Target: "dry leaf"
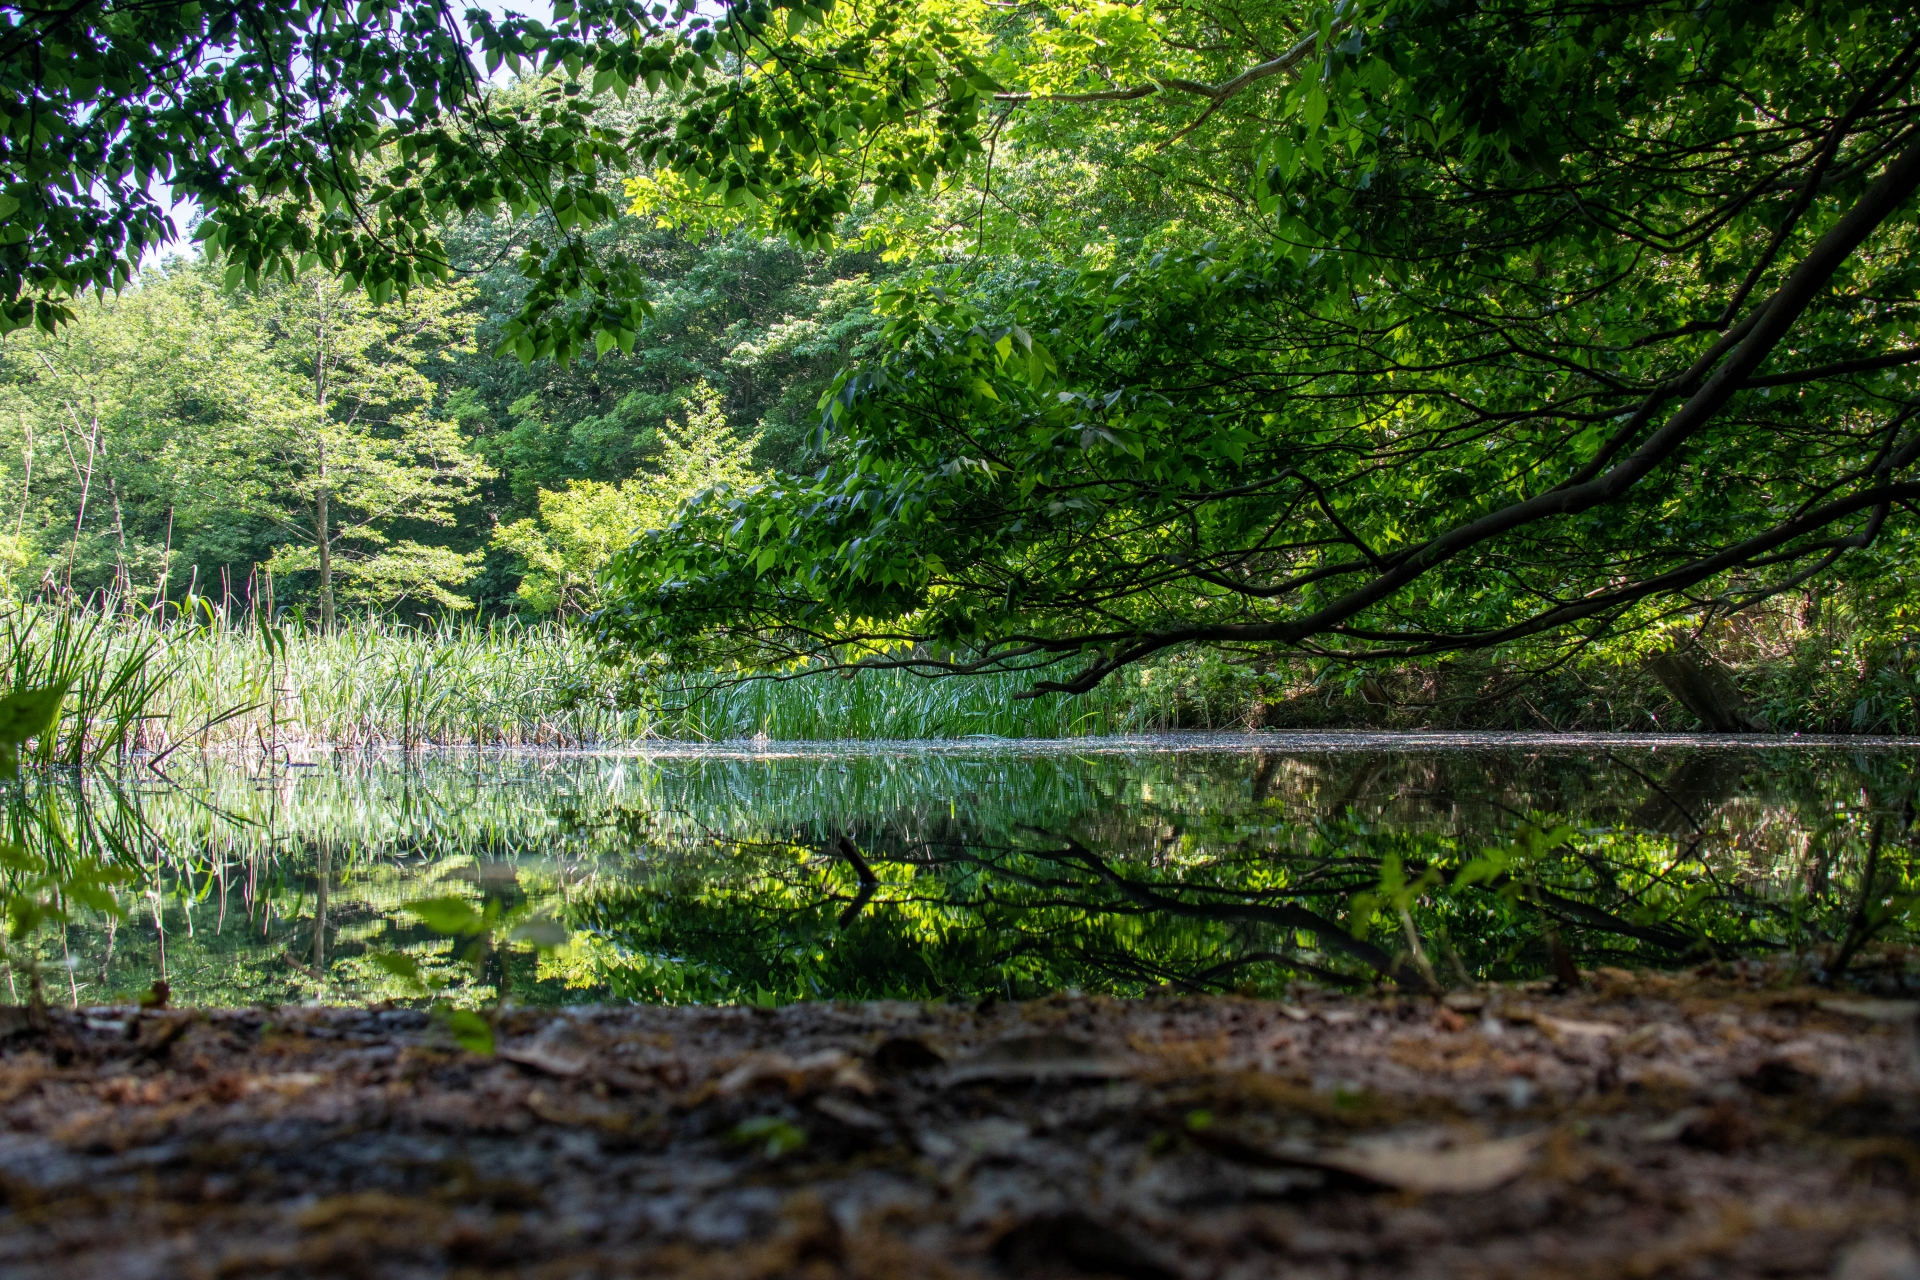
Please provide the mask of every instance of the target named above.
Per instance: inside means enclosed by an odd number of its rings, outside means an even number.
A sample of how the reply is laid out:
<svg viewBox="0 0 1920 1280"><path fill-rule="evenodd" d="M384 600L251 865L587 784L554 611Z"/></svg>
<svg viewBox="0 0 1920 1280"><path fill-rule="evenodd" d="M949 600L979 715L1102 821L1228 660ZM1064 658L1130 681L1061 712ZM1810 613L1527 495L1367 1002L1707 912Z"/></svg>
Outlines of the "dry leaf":
<svg viewBox="0 0 1920 1280"><path fill-rule="evenodd" d="M782 1083L791 1097L830 1088L842 1088L870 1096L876 1088L857 1060L839 1049L825 1049L794 1059L778 1053L753 1055L731 1070L717 1083L716 1092L721 1097L731 1096L768 1083Z"/></svg>
<svg viewBox="0 0 1920 1280"><path fill-rule="evenodd" d="M1507 1183L1524 1171L1547 1135L1544 1131L1510 1138L1441 1146L1434 1134L1387 1139L1316 1154L1310 1163L1396 1189L1433 1194L1463 1194L1489 1191Z"/></svg>
<svg viewBox="0 0 1920 1280"><path fill-rule="evenodd" d="M1920 1001L1861 998L1851 999L1831 998L1819 1000L1816 1005L1824 1011L1880 1022L1899 1022L1920 1019Z"/></svg>
<svg viewBox="0 0 1920 1280"><path fill-rule="evenodd" d="M887 1123L883 1117L872 1111L844 1099L831 1096L823 1096L814 1101L813 1106L816 1111L852 1128L864 1130L883 1130Z"/></svg>
<svg viewBox="0 0 1920 1280"><path fill-rule="evenodd" d="M570 1019L557 1019L548 1023L535 1037L525 1043L504 1045L496 1050L496 1056L559 1077L572 1077L584 1073L593 1062L597 1046L584 1035L579 1027Z"/></svg>
<svg viewBox="0 0 1920 1280"><path fill-rule="evenodd" d="M948 1086L978 1081L1019 1080L1106 1079L1132 1074L1136 1068L1132 1063L1102 1055L1092 1044L1057 1034L1047 1033L1014 1037L994 1043L974 1055L953 1065L942 1076Z"/></svg>
<svg viewBox="0 0 1920 1280"><path fill-rule="evenodd" d="M290 1072L255 1077L247 1081L246 1087L249 1092L265 1090L288 1096L297 1095L324 1084L329 1079L326 1075L313 1072Z"/></svg>
<svg viewBox="0 0 1920 1280"><path fill-rule="evenodd" d="M1556 1041L1583 1039L1606 1039L1621 1033L1624 1029L1616 1024L1556 1018L1544 1015L1535 1015L1532 1022Z"/></svg>

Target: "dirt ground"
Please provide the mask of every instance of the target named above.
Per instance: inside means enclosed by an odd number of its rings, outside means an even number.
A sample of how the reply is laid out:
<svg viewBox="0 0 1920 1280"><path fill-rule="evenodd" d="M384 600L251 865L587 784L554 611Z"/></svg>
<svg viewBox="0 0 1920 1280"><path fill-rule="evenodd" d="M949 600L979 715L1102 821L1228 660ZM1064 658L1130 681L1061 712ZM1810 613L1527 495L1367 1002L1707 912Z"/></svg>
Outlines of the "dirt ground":
<svg viewBox="0 0 1920 1280"><path fill-rule="evenodd" d="M804 1004L781 1008L602 1008L502 1014L494 1057L462 1052L428 1013L406 1010L53 1011L45 1027L0 1010L0 1274L10 1278L355 1276L1022 1277L1832 1276L1839 1280L1920 1280L1920 1052L1911 1003L1604 971L1577 994L1502 988L1429 1000L1302 995L1296 1003L1174 997L1127 1002L1069 996L997 1006Z"/></svg>

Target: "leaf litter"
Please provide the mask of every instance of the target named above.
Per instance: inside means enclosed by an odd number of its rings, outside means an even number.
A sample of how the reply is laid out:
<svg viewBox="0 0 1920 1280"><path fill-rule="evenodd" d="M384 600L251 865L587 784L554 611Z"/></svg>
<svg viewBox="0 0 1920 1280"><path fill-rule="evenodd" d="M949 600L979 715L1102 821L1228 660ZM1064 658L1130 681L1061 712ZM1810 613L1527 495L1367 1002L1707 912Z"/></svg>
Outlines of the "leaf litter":
<svg viewBox="0 0 1920 1280"><path fill-rule="evenodd" d="M1026 1003L509 1010L497 1016L492 1057L461 1049L437 1020L418 1010L100 1008L0 1021L0 1275L38 1277L787 1277L1184 1277L1733 1276L1908 1280L1920 1275L1920 1010L1724 979L1602 972L1578 993L1495 987L1430 1000L1298 992L1287 1002L1177 996L1126 1001L1064 995Z"/></svg>

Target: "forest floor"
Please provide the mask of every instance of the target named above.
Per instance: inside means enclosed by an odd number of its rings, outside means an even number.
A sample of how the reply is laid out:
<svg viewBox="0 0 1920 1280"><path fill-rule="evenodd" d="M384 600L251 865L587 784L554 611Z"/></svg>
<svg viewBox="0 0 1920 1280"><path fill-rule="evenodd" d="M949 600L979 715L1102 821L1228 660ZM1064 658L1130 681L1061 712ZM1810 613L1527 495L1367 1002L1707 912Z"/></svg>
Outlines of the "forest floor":
<svg viewBox="0 0 1920 1280"><path fill-rule="evenodd" d="M462 1052L428 1014L409 1010L53 1010L36 1028L16 1009L0 1057L0 1273L10 1277L426 1276L949 1277L1823 1276L1843 1280L1917 1280L1920 1264L1920 1060L1914 1003L1603 970L1579 993L1503 987L1435 1000L1303 993L1296 1002L1167 996L1127 1002L1070 996L982 1008L898 1003L513 1011L501 1016L494 1056Z"/></svg>

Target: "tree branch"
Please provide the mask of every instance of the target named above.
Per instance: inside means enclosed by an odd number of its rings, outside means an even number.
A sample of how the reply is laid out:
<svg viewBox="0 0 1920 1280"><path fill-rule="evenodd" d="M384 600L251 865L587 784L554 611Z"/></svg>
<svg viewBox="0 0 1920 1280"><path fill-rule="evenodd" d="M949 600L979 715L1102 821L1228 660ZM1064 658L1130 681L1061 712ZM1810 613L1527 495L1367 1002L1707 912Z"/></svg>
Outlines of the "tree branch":
<svg viewBox="0 0 1920 1280"><path fill-rule="evenodd" d="M1119 90L1063 94L1003 93L993 95L995 100L1013 103L1041 102L1078 104L1135 100L1168 91L1187 93L1209 99L1213 105L1203 116L1174 137L1174 142L1198 125L1219 105L1260 81L1291 70L1314 52L1319 36L1315 33L1305 37L1279 56L1250 68L1217 85L1170 77Z"/></svg>

